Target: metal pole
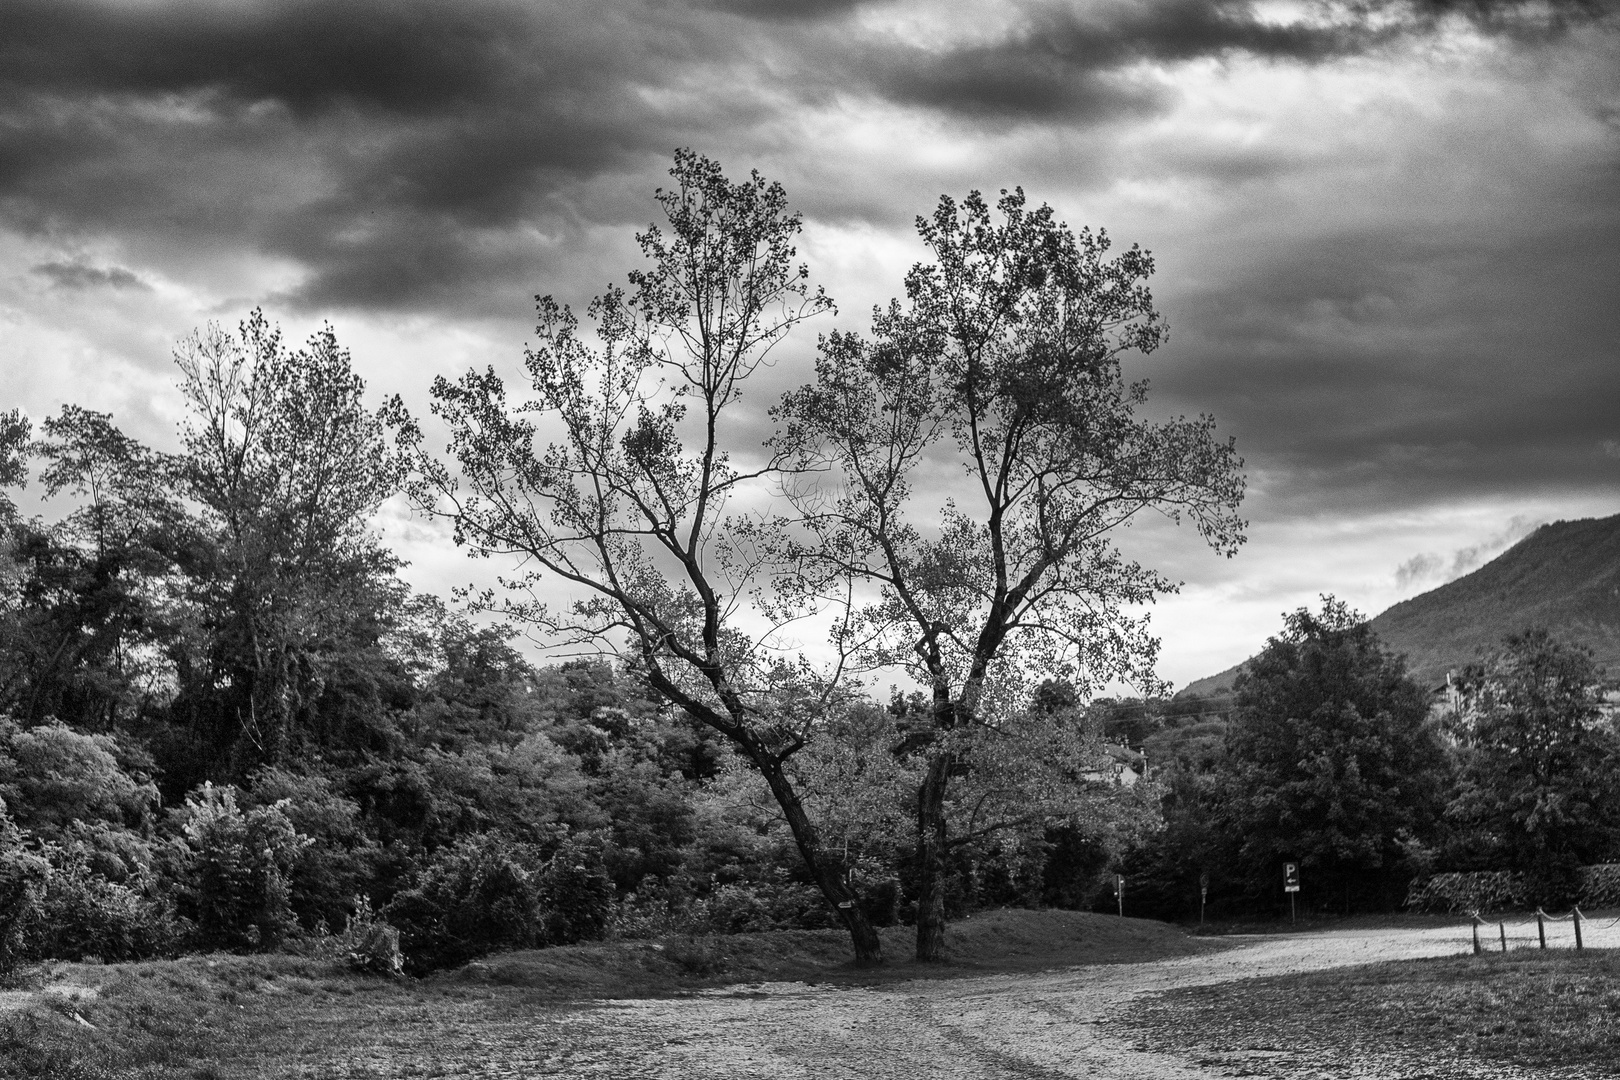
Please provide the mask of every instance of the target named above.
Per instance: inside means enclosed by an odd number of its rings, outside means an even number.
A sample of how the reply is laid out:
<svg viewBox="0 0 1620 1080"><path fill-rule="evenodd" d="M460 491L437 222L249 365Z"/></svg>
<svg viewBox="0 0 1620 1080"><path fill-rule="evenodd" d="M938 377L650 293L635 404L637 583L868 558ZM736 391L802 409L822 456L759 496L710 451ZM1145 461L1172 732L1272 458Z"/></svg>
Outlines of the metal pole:
<svg viewBox="0 0 1620 1080"><path fill-rule="evenodd" d="M1546 941L1544 919L1545 917L1542 909L1539 906L1536 910L1536 917L1538 929L1539 946L1542 950L1546 950Z"/></svg>
<svg viewBox="0 0 1620 1080"><path fill-rule="evenodd" d="M1504 954L1507 950L1505 934L1505 923L1499 921L1499 928L1501 944L1501 950Z"/></svg>
<svg viewBox="0 0 1620 1080"><path fill-rule="evenodd" d="M1582 928L1582 922L1583 918L1578 906L1573 909L1573 918L1576 947L1577 951L1583 949Z"/></svg>
<svg viewBox="0 0 1620 1080"><path fill-rule="evenodd" d="M1118 907L1118 915L1123 918L1123 875L1116 875L1116 896Z"/></svg>
<svg viewBox="0 0 1620 1080"><path fill-rule="evenodd" d="M1473 954L1478 955L1482 952L1478 929L1479 927L1479 920L1476 914L1472 921L1472 934Z"/></svg>
<svg viewBox="0 0 1620 1080"><path fill-rule="evenodd" d="M1290 899L1291 917L1291 925L1297 925L1296 894L1291 892L1289 894Z"/></svg>

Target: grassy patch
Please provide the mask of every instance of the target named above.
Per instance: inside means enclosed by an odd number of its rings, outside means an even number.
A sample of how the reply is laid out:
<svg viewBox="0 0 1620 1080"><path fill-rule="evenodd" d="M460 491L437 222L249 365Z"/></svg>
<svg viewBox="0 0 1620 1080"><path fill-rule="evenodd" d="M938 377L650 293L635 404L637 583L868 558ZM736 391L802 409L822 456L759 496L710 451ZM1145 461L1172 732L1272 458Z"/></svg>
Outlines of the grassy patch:
<svg viewBox="0 0 1620 1080"><path fill-rule="evenodd" d="M1620 1057L1620 952L1613 950L1518 950L1507 953L1401 961L1173 990L1135 1004L1126 1020L1156 1047L1196 1053L1286 1049L1328 1063L1355 1061L1371 1051L1415 1061L1457 1057L1543 1069L1612 1070Z"/></svg>
<svg viewBox="0 0 1620 1080"><path fill-rule="evenodd" d="M197 1061L224 1061L250 1046L264 1019L263 999L291 993L315 994L328 975L327 965L296 957L274 956L246 957L224 956L114 965L54 964L34 969L0 996L0 1076L93 1080L124 1078L212 1077L217 1073Z"/></svg>
<svg viewBox="0 0 1620 1080"><path fill-rule="evenodd" d="M467 966L449 978L523 987L550 1000L663 995L718 985L767 981L835 982L856 984L1042 969L1087 964L1137 962L1193 954L1213 947L1163 923L1068 911L1004 910L980 913L949 926L946 963L921 965L912 958L915 930L905 926L881 930L886 963L879 969L852 968L847 935L841 931L779 931L718 937L668 938L657 941L591 944L507 954Z"/></svg>
<svg viewBox="0 0 1620 1080"><path fill-rule="evenodd" d="M333 1055L365 1055L374 1046L385 1059L390 1045L405 1037L451 1042L496 1039L521 1016L524 1022L509 1037L533 1041L531 1022L580 1000L680 994L720 985L765 981L870 982L1155 959L1211 949L1164 924L1071 912L997 911L952 924L948 937L950 963L924 966L909 960L912 931L899 927L883 932L888 965L876 971L851 968L847 936L837 931L802 931L590 944L494 956L454 972L419 981L355 975L330 962L290 956L215 956L123 965L55 964L35 970L24 985L0 993L0 1076L62 1080L233 1080L240 1077L318 1075Z"/></svg>

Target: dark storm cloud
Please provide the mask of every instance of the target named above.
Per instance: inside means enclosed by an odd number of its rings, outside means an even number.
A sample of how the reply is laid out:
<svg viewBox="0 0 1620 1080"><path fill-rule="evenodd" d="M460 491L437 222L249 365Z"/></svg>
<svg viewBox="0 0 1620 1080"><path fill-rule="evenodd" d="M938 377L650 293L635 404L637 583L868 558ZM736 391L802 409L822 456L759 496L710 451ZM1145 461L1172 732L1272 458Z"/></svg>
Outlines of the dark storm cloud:
<svg viewBox="0 0 1620 1080"><path fill-rule="evenodd" d="M42 263L33 267L33 272L45 278L58 288L75 289L87 289L100 287L149 291L151 287L136 274L125 268L117 266L98 267L82 262L59 262Z"/></svg>
<svg viewBox="0 0 1620 1080"><path fill-rule="evenodd" d="M1310 63L1367 53L1387 44L1434 32L1442 15L1457 14L1490 32L1545 38L1578 23L1609 17L1617 5L1611 0L1469 0L1465 3L1443 0L1317 4L1325 19L1284 25L1261 17L1249 0L1159 0L1082 8L1062 3L1031 4L1022 23L999 41L937 51L897 47L870 55L868 76L874 86L893 100L954 112L1003 118L1094 120L1153 110L1166 101L1163 91L1121 83L1119 72L1138 62L1172 63L1233 55Z"/></svg>
<svg viewBox="0 0 1620 1080"><path fill-rule="evenodd" d="M1001 41L932 53L916 50L896 50L874 65L873 81L894 99L954 111L1047 118L1062 117L1089 119L1123 112L1152 110L1159 102L1159 93L1121 85L1111 79L1120 69L1139 61L1180 61L1235 52L1265 57L1312 60L1364 50L1385 34L1360 25L1313 27L1261 23L1247 3L1222 0L1172 0L1083 12L1066 5L1045 5L1032 9L1026 22Z"/></svg>
<svg viewBox="0 0 1620 1080"><path fill-rule="evenodd" d="M1319 243L1255 262L1252 269L1176 302L1175 338L1182 362L1154 379L1173 399L1215 412L1227 433L1236 434L1274 512L1313 514L1469 498L1492 492L1547 493L1556 488L1620 491L1620 470L1602 448L1620 434L1612 403L1620 398L1620 368L1615 355L1620 318L1611 296L1620 275L1620 210L1611 196L1599 218L1570 212L1568 222L1530 237L1503 228L1501 237L1456 237L1436 226L1422 238L1383 231L1324 236ZM1582 198L1579 186L1547 197Z"/></svg>
<svg viewBox="0 0 1620 1080"><path fill-rule="evenodd" d="M666 5L379 2L224 5L175 2L139 4L22 1L9 6L0 54L0 213L15 226L43 235L146 234L199 244L243 245L295 260L311 272L300 300L390 306L456 304L500 274L532 278L545 261L539 244L523 260L490 231L538 228L555 240L600 221L612 185L582 186L618 171L644 170L715 123L714 113L745 120L752 106L720 86L705 94L682 85L729 61L731 43ZM677 106L647 99L659 92L685 94ZM644 186L635 213L646 215Z"/></svg>
<svg viewBox="0 0 1620 1080"><path fill-rule="evenodd" d="M360 0L339 4L316 0L258 5L181 2L137 4L64 0L13 0L8 5L6 34L0 46L0 85L13 93L63 93L163 94L207 89L239 101L276 100L305 115L345 102L376 106L400 113L438 113L509 90L510 67L492 61L504 45L521 44L532 31L522 5L506 3L431 4Z"/></svg>
<svg viewBox="0 0 1620 1080"><path fill-rule="evenodd" d="M1053 3L1018 7L1000 40L931 49L857 24L855 0L705 0L701 3L375 0L203 3L196 0L9 0L0 41L0 219L40 236L157 236L173 247L250 248L305 268L306 280L282 299L299 305L501 311L539 280L559 277L595 229L641 223L650 216L647 196L676 145L695 145L734 167L790 138L797 115L839 97L879 98L953 117L1084 127L1161 108L1167 93L1121 77L1138 60L1172 62L1237 53L1307 62L1371 47L1394 31L1351 21L1306 27L1270 26L1234 0L1165 0L1100 7L1086 15ZM849 215L882 214L871 193L849 191Z"/></svg>
<svg viewBox="0 0 1620 1080"><path fill-rule="evenodd" d="M859 8L882 0L707 0L702 6L768 21L813 21L841 18Z"/></svg>

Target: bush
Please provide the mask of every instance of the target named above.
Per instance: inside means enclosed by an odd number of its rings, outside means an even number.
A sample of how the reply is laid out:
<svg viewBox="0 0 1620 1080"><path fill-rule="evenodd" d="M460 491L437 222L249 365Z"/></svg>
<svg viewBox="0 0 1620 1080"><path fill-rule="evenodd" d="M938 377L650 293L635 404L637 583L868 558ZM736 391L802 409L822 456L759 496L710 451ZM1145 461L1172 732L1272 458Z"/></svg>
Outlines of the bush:
<svg viewBox="0 0 1620 1080"><path fill-rule="evenodd" d="M313 841L300 847L287 873L290 905L304 929L313 930L323 922L329 926L341 925L348 917L357 895L377 890L376 871L384 856L377 844L366 835L358 803L338 792L328 778L266 767L255 773L249 790L243 796L244 810L262 807L276 807L301 835Z"/></svg>
<svg viewBox="0 0 1620 1080"><path fill-rule="evenodd" d="M1579 903L1595 908L1602 907L1620 907L1620 864L1610 863L1583 867L1579 870Z"/></svg>
<svg viewBox="0 0 1620 1080"><path fill-rule="evenodd" d="M384 909L384 916L397 928L408 968L415 974L459 965L494 951L532 947L543 939L543 926L538 873L543 864L537 848L492 834L467 839L440 852L418 876L413 887L398 893Z"/></svg>
<svg viewBox="0 0 1620 1080"><path fill-rule="evenodd" d="M600 848L571 838L556 852L540 874L538 882L539 901L543 912L542 942L549 945L568 944L602 937L615 910L616 892L613 882L604 868Z"/></svg>
<svg viewBox="0 0 1620 1080"><path fill-rule="evenodd" d="M34 944L42 913L42 898L50 871L49 863L42 857L27 852L16 846L14 830L8 830L9 834L0 848L0 975L10 972L19 965L34 958ZM9 826L9 821L0 821L0 825Z"/></svg>
<svg viewBox="0 0 1620 1080"><path fill-rule="evenodd" d="M185 934L170 905L144 894L151 882L143 877L125 883L112 881L93 870L80 846L46 843L33 850L22 848L18 834L12 831L0 853L0 974L22 963L46 959L81 960L91 957L116 962L173 954Z"/></svg>
<svg viewBox="0 0 1620 1080"><path fill-rule="evenodd" d="M399 893L383 910L387 919L397 927L408 967L415 973L456 966L492 952L569 943L602 937L615 910L615 891L595 845L578 839L566 840L550 860L545 860L537 847L493 833L467 839L440 852L418 875L413 887Z"/></svg>
<svg viewBox="0 0 1620 1080"><path fill-rule="evenodd" d="M1445 913L1454 914L1524 907L1529 902L1525 884L1521 876L1505 871L1481 871L1477 872L1436 874L1425 879L1413 879L1404 905L1417 912Z"/></svg>
<svg viewBox="0 0 1620 1080"><path fill-rule="evenodd" d="M692 905L687 912L685 922L690 933L729 934L784 929L823 929L838 925L817 888L793 881L780 869L772 880L730 883L716 887L708 897Z"/></svg>
<svg viewBox="0 0 1620 1080"><path fill-rule="evenodd" d="M369 897L362 896L357 899L356 910L348 916L344 931L330 939L319 954L339 959L352 970L363 973L396 976L403 974L404 960L400 947L399 931L373 911Z"/></svg>
<svg viewBox="0 0 1620 1080"><path fill-rule="evenodd" d="M31 949L36 959L82 960L93 957L110 963L172 955L180 946L185 930L170 905L143 894L144 880L127 884L110 881L93 870L79 851L48 844L44 852L51 865L40 892L38 917Z"/></svg>
<svg viewBox="0 0 1620 1080"><path fill-rule="evenodd" d="M185 800L183 831L192 854L189 899L195 912L197 943L204 949L256 950L276 947L296 928L288 882L289 871L310 839L299 835L277 804L241 812L234 788L204 785L197 797Z"/></svg>

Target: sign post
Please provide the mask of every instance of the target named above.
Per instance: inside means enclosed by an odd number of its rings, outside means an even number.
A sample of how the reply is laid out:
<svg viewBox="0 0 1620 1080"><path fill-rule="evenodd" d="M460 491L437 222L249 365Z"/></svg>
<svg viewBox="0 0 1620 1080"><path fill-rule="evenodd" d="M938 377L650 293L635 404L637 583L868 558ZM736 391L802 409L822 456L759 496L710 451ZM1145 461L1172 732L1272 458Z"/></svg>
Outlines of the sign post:
<svg viewBox="0 0 1620 1080"><path fill-rule="evenodd" d="M1204 925L1205 917L1205 906L1207 902L1207 895L1209 880L1209 874L1206 872L1200 874L1200 926Z"/></svg>
<svg viewBox="0 0 1620 1080"><path fill-rule="evenodd" d="M1285 891L1289 894L1290 902L1291 925L1297 925L1296 894L1300 891L1298 865L1293 862L1286 862L1284 866L1284 883Z"/></svg>
<svg viewBox="0 0 1620 1080"><path fill-rule="evenodd" d="M1123 918L1123 875L1116 874L1116 897L1119 916Z"/></svg>

